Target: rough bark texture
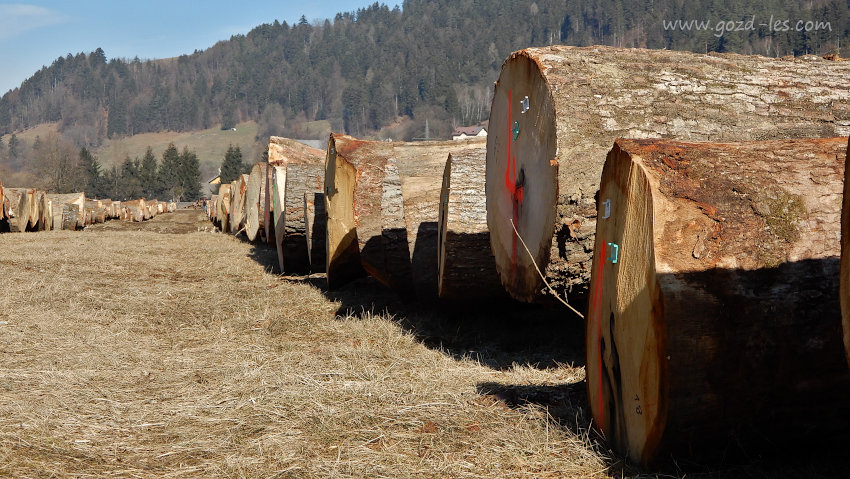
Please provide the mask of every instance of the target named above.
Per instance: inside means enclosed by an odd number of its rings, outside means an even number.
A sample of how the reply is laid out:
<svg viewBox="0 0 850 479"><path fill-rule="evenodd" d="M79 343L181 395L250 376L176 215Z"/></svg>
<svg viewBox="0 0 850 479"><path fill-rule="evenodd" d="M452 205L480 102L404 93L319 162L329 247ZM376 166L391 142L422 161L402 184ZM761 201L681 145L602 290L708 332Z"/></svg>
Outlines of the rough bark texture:
<svg viewBox="0 0 850 479"><path fill-rule="evenodd" d="M284 188L283 223L283 236L280 240L282 245L284 272L294 274L310 274L310 260L308 251L307 234L308 225L304 213L304 194L311 193L323 190L324 167L322 163L293 163L286 164L286 180Z"/></svg>
<svg viewBox="0 0 850 479"><path fill-rule="evenodd" d="M327 214L325 208L324 194L320 192L306 192L304 195L304 212L306 223L306 240L308 248L308 255L312 274L325 272L326 264L326 232Z"/></svg>
<svg viewBox="0 0 850 479"><path fill-rule="evenodd" d="M79 217L80 211L78 207L71 203L62 203L61 220L61 229L66 230L77 230L79 223Z"/></svg>
<svg viewBox="0 0 850 479"><path fill-rule="evenodd" d="M268 245L275 245L275 228L273 223L274 219L273 208L274 203L272 195L273 185L273 178L274 172L273 165L267 164L265 183L263 190L263 200L262 204L265 240Z"/></svg>
<svg viewBox="0 0 850 479"><path fill-rule="evenodd" d="M299 215L303 217L303 194L305 190L298 192L292 191L297 196L288 198L287 185L293 188L297 188L296 184L287 181L287 165L314 165L322 170L325 159L325 152L303 144L291 139L272 136L269 141L268 158L271 173L266 203L264 207L267 211L274 228L268 235L274 237L274 241L277 247L279 263L282 272L309 271L309 259L306 255L300 256L293 250L298 250L294 236L288 248L286 239L287 231L293 231L285 224L289 205L298 205ZM290 261L291 264L287 265L287 259L291 254L295 254ZM316 191L321 191L321 181ZM297 220L293 218L293 229Z"/></svg>
<svg viewBox="0 0 850 479"><path fill-rule="evenodd" d="M732 143L684 143L660 140L619 140L609 154L602 174L587 327L587 395L595 424L615 449L646 465L673 456L712 460L728 452L727 447L791 449L844 430L850 415L850 375L842 346L839 292L840 221L846 147L846 138Z"/></svg>
<svg viewBox="0 0 850 479"><path fill-rule="evenodd" d="M256 241L259 231L265 227L260 220L265 215L261 210L262 205L261 201L264 197L262 189L265 182L268 165L264 163L256 163L252 168L247 181L245 196L245 232L249 241Z"/></svg>
<svg viewBox="0 0 850 479"><path fill-rule="evenodd" d="M480 148L457 153L450 153L444 171L439 206L438 243L438 294L440 298L458 300L474 300L505 296L490 248L489 231L487 227L485 181L486 149Z"/></svg>
<svg viewBox="0 0 850 479"><path fill-rule="evenodd" d="M835 136L850 134L850 89L846 88L850 62L837 62L809 56L791 60L729 54L704 55L684 52L598 47L582 48L555 46L517 51L506 60L494 92L489 125L487 179L488 222L493 251L503 284L513 297L525 301L538 300L543 284L524 250L517 243L509 220L515 216L519 231L551 284L580 306L586 303L595 227L595 198L605 155L615 138L672 138L691 141L729 141ZM524 112L523 100L528 95L528 110Z"/></svg>

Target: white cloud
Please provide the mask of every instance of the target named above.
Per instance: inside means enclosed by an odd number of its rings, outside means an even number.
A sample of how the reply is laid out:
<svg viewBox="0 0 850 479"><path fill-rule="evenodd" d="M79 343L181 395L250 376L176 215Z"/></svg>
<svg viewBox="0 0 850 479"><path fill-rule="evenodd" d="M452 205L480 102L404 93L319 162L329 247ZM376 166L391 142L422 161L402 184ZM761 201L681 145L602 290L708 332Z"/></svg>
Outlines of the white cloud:
<svg viewBox="0 0 850 479"><path fill-rule="evenodd" d="M30 30L51 26L66 21L67 17L60 13L39 6L23 4L2 4L0 7L0 39L10 38L21 34Z"/></svg>

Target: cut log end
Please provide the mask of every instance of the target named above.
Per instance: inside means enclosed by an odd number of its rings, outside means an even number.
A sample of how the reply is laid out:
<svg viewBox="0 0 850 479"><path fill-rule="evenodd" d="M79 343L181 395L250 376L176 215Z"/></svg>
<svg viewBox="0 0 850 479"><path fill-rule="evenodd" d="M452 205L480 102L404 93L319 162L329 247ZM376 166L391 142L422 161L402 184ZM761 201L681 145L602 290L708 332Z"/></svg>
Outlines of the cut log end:
<svg viewBox="0 0 850 479"><path fill-rule="evenodd" d="M646 466L672 455L712 461L722 452L715 445L730 438L749 448L763 447L758 440L783 431L792 445L837 433L835 417L850 417L845 395L850 394L850 374L840 339L835 334L840 318L838 292L838 198L843 183L846 144L844 138L728 144L619 140L607 157L601 179L586 333L586 369L588 401L595 423L615 450ZM828 409L832 417L812 417L799 410Z"/></svg>
<svg viewBox="0 0 850 479"><path fill-rule="evenodd" d="M525 56L515 56L507 61L496 85L492 104L487 144L486 190L487 194L487 220L490 232L490 244L501 281L508 293L517 300L529 302L538 298L544 285L535 267L535 262L542 270L548 264L555 224L556 203L558 196L558 165L556 155L556 128L554 104L548 89L548 84L533 61ZM511 223L515 225L529 251L518 240Z"/></svg>

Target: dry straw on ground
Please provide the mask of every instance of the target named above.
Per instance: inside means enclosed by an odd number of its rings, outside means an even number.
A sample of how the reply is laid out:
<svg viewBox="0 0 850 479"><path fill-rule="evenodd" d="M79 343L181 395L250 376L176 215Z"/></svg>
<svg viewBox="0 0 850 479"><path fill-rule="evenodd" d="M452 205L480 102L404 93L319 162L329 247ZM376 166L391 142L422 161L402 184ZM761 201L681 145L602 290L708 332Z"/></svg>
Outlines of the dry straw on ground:
<svg viewBox="0 0 850 479"><path fill-rule="evenodd" d="M226 235L197 231L207 225L197 212L183 211L141 225L115 222L89 231L0 235L0 277L4 278L0 304L0 476L19 477L536 477L611 477L629 473L587 434L588 420L584 415L583 367L572 362L581 356L573 315L560 311L506 307L487 312L437 311L420 312L398 304L367 281L330 298L311 282L282 279L268 269L274 254ZM745 469L747 477L761 477L753 467Z"/></svg>

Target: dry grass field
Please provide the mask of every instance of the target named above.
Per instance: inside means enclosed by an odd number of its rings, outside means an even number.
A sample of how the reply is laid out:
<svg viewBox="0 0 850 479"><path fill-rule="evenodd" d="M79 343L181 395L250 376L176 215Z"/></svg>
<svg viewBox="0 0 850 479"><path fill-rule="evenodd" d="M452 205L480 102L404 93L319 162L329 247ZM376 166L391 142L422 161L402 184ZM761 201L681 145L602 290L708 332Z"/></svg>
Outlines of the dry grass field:
<svg viewBox="0 0 850 479"><path fill-rule="evenodd" d="M403 304L368 279L333 294L323 291L321 278L282 278L273 271L274 251L225 235L202 231L210 226L198 211L183 210L140 225L115 221L83 231L0 235L0 276L4 279L0 297L0 477L149 477L306 478L345 477L523 478L635 476L635 471L608 452L589 429L584 402L582 323L564 310L495 304L473 310L447 307L426 310ZM762 459L743 466L686 475L692 477L833 477L836 467L809 463L766 467Z"/></svg>

